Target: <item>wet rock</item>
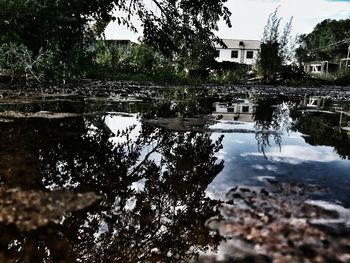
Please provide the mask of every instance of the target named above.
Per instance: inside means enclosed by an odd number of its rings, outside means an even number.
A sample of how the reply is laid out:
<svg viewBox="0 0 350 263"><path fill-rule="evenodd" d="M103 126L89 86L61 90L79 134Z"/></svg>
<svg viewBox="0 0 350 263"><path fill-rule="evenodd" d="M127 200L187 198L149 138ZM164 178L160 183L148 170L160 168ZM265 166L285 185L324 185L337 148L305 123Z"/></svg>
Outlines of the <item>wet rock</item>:
<svg viewBox="0 0 350 263"><path fill-rule="evenodd" d="M246 188L240 188L239 190L244 193L249 192L250 192L250 189Z"/></svg>
<svg viewBox="0 0 350 263"><path fill-rule="evenodd" d="M231 205L235 204L234 203L234 201L232 200L230 200L226 202L226 204Z"/></svg>
<svg viewBox="0 0 350 263"><path fill-rule="evenodd" d="M66 213L81 210L95 203L100 198L94 193L76 193L65 191L44 192L35 190L26 191L16 188L7 190L0 189L0 222L7 225L15 225L20 231L30 231L46 225L50 223L57 223L62 216Z"/></svg>
<svg viewBox="0 0 350 263"><path fill-rule="evenodd" d="M262 189L260 193L264 195L269 195L269 193L266 189Z"/></svg>
<svg viewBox="0 0 350 263"><path fill-rule="evenodd" d="M230 206L225 205L220 208L221 216L210 221L207 226L211 229L216 231L235 246L228 255L232 256L235 251L240 251L240 259L235 258L231 261L222 261L226 262L246 262L238 260L246 259L250 262L256 262L263 254L263 258L275 262L331 262L348 262L350 236L335 236L330 233L311 224L312 220L329 218L330 221L337 220L339 214L328 211L307 201L307 192L316 192L325 191L325 187L296 183L283 183L277 182L259 191L255 188L243 187L231 189L227 196L233 199L234 204ZM252 246L253 250L246 251L246 246Z"/></svg>
<svg viewBox="0 0 350 263"><path fill-rule="evenodd" d="M236 199L242 198L242 195L238 193L234 193L232 196L234 197L232 198L238 198Z"/></svg>
<svg viewBox="0 0 350 263"><path fill-rule="evenodd" d="M81 116L80 114L70 113L56 113L45 111L41 111L33 113L25 112L6 111L4 112L0 112L0 117L5 118L40 118L53 119L57 119L73 117Z"/></svg>

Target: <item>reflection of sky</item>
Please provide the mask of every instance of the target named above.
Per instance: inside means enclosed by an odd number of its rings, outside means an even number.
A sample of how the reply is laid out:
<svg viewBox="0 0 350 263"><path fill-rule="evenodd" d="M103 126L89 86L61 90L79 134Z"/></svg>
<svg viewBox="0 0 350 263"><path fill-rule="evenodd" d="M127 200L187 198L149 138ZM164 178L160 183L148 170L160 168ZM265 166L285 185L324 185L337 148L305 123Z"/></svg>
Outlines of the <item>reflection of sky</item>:
<svg viewBox="0 0 350 263"><path fill-rule="evenodd" d="M279 180L298 181L323 185L330 188L329 199L336 198L342 201L346 206L350 206L350 201L348 197L350 190L350 162L342 159L338 156L333 147L323 146L312 146L306 143L300 133L294 132L287 135L283 135L281 148L273 142L266 150L265 155L258 151L257 142L255 138L255 134L247 133L232 133L224 134L223 148L218 154L219 159L225 160L225 168L214 180L207 189L208 196L223 199L228 191L236 185L263 186L262 178L275 178ZM216 140L221 134L213 134L211 139Z"/></svg>
<svg viewBox="0 0 350 263"><path fill-rule="evenodd" d="M129 133L129 135L132 141L135 141L141 130L141 123L138 118L137 114L123 115L125 114L110 114L112 115L107 115L105 119L105 122L108 128L115 134L117 134L118 130L121 132L126 130L135 125L136 125L134 129ZM112 141L116 143L121 143L126 141L126 137L122 137L116 137L112 138Z"/></svg>
<svg viewBox="0 0 350 263"><path fill-rule="evenodd" d="M223 122L219 122L210 126L211 129L221 129L225 130L236 129L253 130L254 130L254 123L235 122L226 121L221 121Z"/></svg>
<svg viewBox="0 0 350 263"><path fill-rule="evenodd" d="M275 146L270 148L265 154L266 158L272 161L277 162L281 162L293 164L297 165L306 162L330 162L340 160L339 156L334 152L332 147L320 146L316 147L312 147L297 145L282 145L281 148ZM261 153L255 152L249 153L244 153L240 155L244 157L257 156L265 156Z"/></svg>
<svg viewBox="0 0 350 263"><path fill-rule="evenodd" d="M207 195L213 198L224 199L226 193L235 185L262 186L264 178L275 178L279 180L299 181L323 185L329 187L331 191L329 198L336 198L344 202L346 206L350 206L350 201L348 197L350 190L350 161L343 160L338 156L333 147L325 146L312 146L306 143L301 133L295 132L282 135L282 146L275 144L271 134L270 137L270 146L266 147L265 155L258 151L257 141L253 132L247 133L232 132L234 133L224 133L223 148L217 154L218 160L225 160L225 166L223 170L207 188ZM136 125L135 129L129 134L134 142L139 135L142 128L140 120L136 115L125 116L119 115L108 115L105 121L107 126L115 133L119 130L121 131L133 125ZM211 126L212 129L245 130L254 131L254 123L223 122ZM140 161L156 146L151 144L144 147L141 152ZM149 158L159 164L162 156L157 152L152 154ZM133 185L134 190L142 190L144 182L142 179L137 185ZM116 137L112 139L115 143L125 142L125 138ZM213 132L212 139L215 140L222 134Z"/></svg>
<svg viewBox="0 0 350 263"><path fill-rule="evenodd" d="M128 134L132 142L136 141L142 130L142 124L137 114L114 113L107 115L105 119L105 123L107 126L115 135L119 132L126 131L126 129L130 129L131 127L136 126ZM157 143L153 142L146 146L141 150L139 159L135 166L129 168L130 172L141 162L142 162L149 153L155 148ZM144 178L138 182L133 184L131 188L137 192L142 191L145 183ZM127 141L126 136L116 136L111 138L112 142L116 144L123 143ZM147 159L152 160L158 164L160 163L161 155L157 152L153 152Z"/></svg>

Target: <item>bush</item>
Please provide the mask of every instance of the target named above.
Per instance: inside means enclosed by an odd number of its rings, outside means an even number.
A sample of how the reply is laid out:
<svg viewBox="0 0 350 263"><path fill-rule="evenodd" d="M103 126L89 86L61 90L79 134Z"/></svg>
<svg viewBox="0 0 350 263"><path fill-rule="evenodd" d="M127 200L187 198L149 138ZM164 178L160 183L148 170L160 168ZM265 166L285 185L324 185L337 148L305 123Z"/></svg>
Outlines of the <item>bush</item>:
<svg viewBox="0 0 350 263"><path fill-rule="evenodd" d="M337 73L335 79L335 84L338 85L344 86L346 85L350 85L350 69L346 70L344 70Z"/></svg>
<svg viewBox="0 0 350 263"><path fill-rule="evenodd" d="M33 61L32 60L32 55L30 51L23 45L17 45L13 43L8 43L0 45L0 69L11 73L11 75L23 75L32 68Z"/></svg>
<svg viewBox="0 0 350 263"><path fill-rule="evenodd" d="M46 79L50 72L55 76L59 75L57 68L53 68L54 64L54 55L51 51L43 52L41 49L35 57L32 53L26 46L13 43L6 43L1 45L0 46L0 69L7 72L11 74L12 77L17 77L21 78L24 77L27 82L41 82Z"/></svg>

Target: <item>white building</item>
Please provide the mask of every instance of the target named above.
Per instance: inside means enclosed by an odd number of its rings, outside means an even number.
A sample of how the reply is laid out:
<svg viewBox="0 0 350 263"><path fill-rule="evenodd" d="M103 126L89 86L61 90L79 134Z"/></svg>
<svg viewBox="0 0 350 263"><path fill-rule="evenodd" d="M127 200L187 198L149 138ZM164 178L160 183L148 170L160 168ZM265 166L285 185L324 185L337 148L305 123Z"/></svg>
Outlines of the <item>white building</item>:
<svg viewBox="0 0 350 263"><path fill-rule="evenodd" d="M319 74L326 74L330 73L335 72L339 69L339 65L338 64L327 61L315 61L313 62L308 62L304 63L304 70L306 73Z"/></svg>
<svg viewBox="0 0 350 263"><path fill-rule="evenodd" d="M259 40L249 40L227 39L222 39L225 44L228 48L224 48L217 44L216 47L218 53L216 59L219 62L232 62L249 65L254 66L256 62L258 55L260 51L260 44L261 44Z"/></svg>
<svg viewBox="0 0 350 263"><path fill-rule="evenodd" d="M253 122L254 120L253 116L254 116L256 105L253 104L250 100L244 99L237 99L237 100L230 102L224 103L226 102L218 102L214 104L215 108L215 113L214 111L213 116L221 116L223 121L224 120L232 120L246 122Z"/></svg>

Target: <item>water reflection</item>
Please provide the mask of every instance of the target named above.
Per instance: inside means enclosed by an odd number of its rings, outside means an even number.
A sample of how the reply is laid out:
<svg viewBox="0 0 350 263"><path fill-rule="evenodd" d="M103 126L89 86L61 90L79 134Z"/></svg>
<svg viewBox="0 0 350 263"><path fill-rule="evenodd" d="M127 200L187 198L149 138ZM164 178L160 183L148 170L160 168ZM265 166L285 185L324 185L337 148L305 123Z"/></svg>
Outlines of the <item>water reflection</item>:
<svg viewBox="0 0 350 263"><path fill-rule="evenodd" d="M28 111L46 110L78 113L78 116L58 119L32 118L16 118L0 123L0 192L14 188L48 191L60 189L68 189L76 193L94 192L102 198L100 202L76 212L67 213L58 224L50 224L32 232L21 232L13 225L0 224L0 262L187 262L208 250L215 252L222 239L209 231L203 224L209 218L218 214L219 199L235 184L259 184L259 178L266 177L284 179L324 182L334 189L339 200L346 201L350 182L345 175L350 163L339 162L339 155L345 159L349 157L350 143L346 133L336 132L338 114L301 111L293 102L252 97L248 100L231 99L230 109L226 113L216 110L216 120L205 118L196 124L196 132L188 128L173 130L157 124L157 118L182 119L210 114L215 110L214 105L222 107L225 101L215 104L216 99L196 98L187 93L174 95L171 99L162 101L157 100L146 103L98 101L87 103L81 100L73 106L68 102L39 103ZM6 110L14 110L13 106L6 105Z"/></svg>
<svg viewBox="0 0 350 263"><path fill-rule="evenodd" d="M329 146L333 146L338 155L345 159L349 159L350 155L350 142L349 137L346 132L339 128L340 122L340 118L339 114L332 112L313 112L295 111L293 114L294 121L293 128L308 136L304 136L305 141L309 144L315 146L320 145Z"/></svg>
<svg viewBox="0 0 350 263"><path fill-rule="evenodd" d="M223 128L227 124L231 131L238 132L249 132L254 133L257 144L258 151L266 157L265 153L268 148L272 147L271 140L280 147L282 143L282 135L288 133L291 129L290 106L288 103L277 99L255 98L253 97L249 99L234 99L229 102L217 102L215 105L215 111L213 115L222 122L222 126L214 125L212 129L219 127ZM232 129L232 124L239 125L243 129Z"/></svg>
<svg viewBox="0 0 350 263"><path fill-rule="evenodd" d="M276 145L278 145L281 149L282 141L282 135L289 132L291 125L290 113L288 104L284 102L267 100L264 99L259 101L254 115L255 127L257 131L255 137L258 147L258 151L264 154L266 158L266 148L271 147L270 138L271 137ZM268 131L274 131L272 133Z"/></svg>
<svg viewBox="0 0 350 263"><path fill-rule="evenodd" d="M218 202L205 197L205 189L223 168L223 162L216 159L215 154L222 148L221 139L213 142L208 134L190 133L175 133L146 124L142 125L139 135L135 139L129 136L132 127L114 134L106 124L106 116L73 118L62 120L19 120L1 125L3 135L2 152L12 156L13 161L9 163L5 159L1 160L2 171L9 171L2 174L1 179L6 188L20 187L24 189L52 189L67 188L77 192L95 192L104 198L99 204L81 212L69 214L65 217L61 225L52 226L29 233L20 233L13 229L2 224L1 249L1 257L7 260L18 260L22 262L73 262L77 261L90 262L108 262L112 261L133 262L163 262L174 261L183 262L210 248L215 250L220 240L217 236L211 237L204 225L205 220L217 213L215 209ZM159 163L152 159L154 152L161 156ZM144 186L140 189L135 189L134 184L141 181ZM147 148L147 153L143 155L142 150Z"/></svg>

